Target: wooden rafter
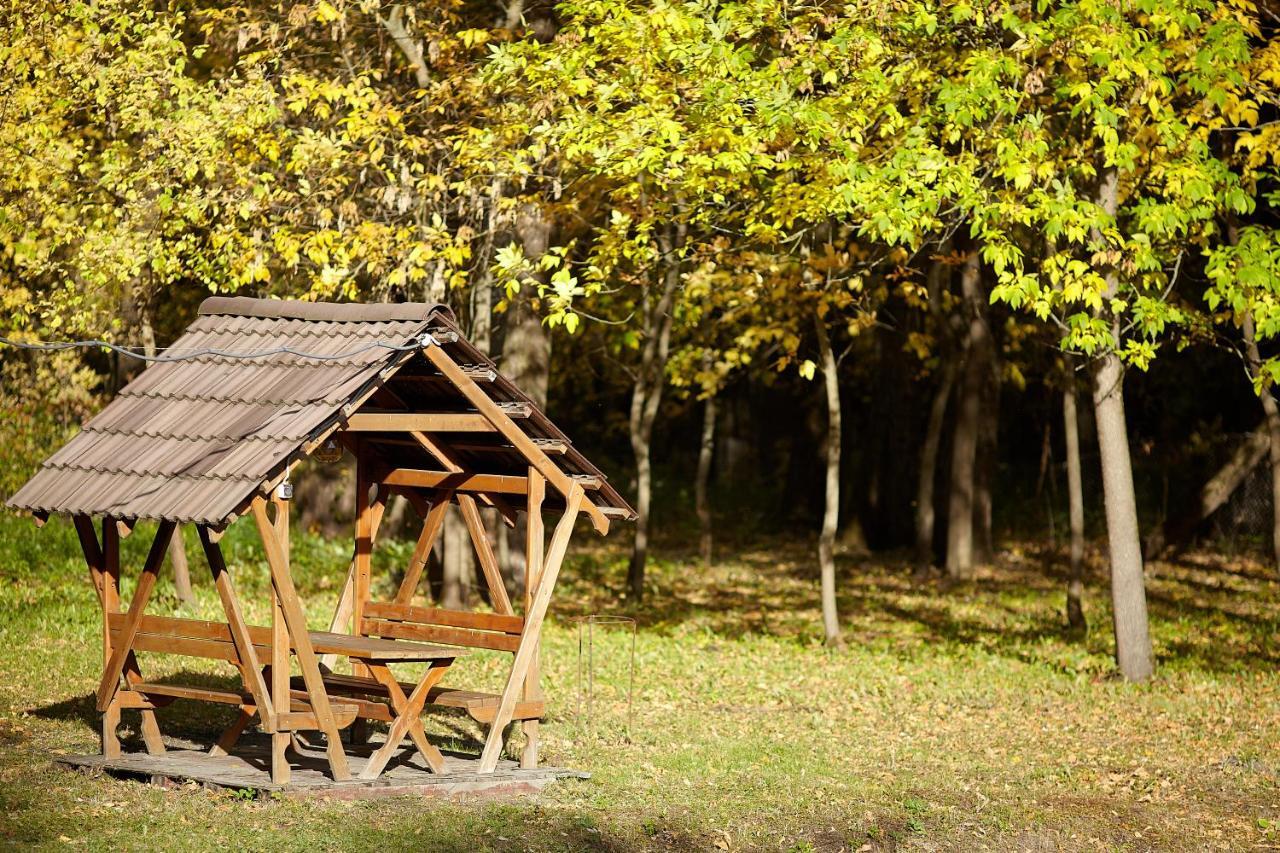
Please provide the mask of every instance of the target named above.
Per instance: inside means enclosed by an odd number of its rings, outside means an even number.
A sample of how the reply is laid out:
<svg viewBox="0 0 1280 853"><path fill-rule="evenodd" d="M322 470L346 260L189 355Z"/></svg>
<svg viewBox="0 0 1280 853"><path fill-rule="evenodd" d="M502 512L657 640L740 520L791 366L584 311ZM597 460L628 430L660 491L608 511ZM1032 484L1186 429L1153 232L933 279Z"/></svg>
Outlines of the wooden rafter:
<svg viewBox="0 0 1280 853"><path fill-rule="evenodd" d="M384 413L356 413L349 416L345 429L349 432L404 432L409 431L444 432L493 432L493 425L483 416L472 413L434 413L388 412Z"/></svg>
<svg viewBox="0 0 1280 853"><path fill-rule="evenodd" d="M458 389L479 412L487 418L494 427L506 437L567 501L570 493L576 485L570 476L560 469L512 419L448 356L440 345L428 345L422 350L428 359L450 379ZM581 506L592 520L593 526L600 535L607 534L610 522L595 504L588 500L582 500Z"/></svg>

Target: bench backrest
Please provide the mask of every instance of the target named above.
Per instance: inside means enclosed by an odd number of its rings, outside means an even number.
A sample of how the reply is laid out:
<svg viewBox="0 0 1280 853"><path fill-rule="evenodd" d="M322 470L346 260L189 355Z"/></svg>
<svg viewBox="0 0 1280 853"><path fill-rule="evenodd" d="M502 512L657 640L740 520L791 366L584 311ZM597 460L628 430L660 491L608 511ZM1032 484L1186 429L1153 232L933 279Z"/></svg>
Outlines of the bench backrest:
<svg viewBox="0 0 1280 853"><path fill-rule="evenodd" d="M371 601L365 604L359 632L366 636L419 641L470 648L515 652L518 647L524 627L524 618L517 615L504 615Z"/></svg>

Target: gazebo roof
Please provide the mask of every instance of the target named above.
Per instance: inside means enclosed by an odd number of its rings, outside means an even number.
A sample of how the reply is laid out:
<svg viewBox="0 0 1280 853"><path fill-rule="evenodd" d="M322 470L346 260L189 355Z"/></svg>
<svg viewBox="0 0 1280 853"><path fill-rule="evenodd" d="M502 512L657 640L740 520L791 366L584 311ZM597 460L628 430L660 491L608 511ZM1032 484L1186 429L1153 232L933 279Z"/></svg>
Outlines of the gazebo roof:
<svg viewBox="0 0 1280 853"><path fill-rule="evenodd" d="M214 297L201 304L198 317L165 355L194 357L151 364L59 451L7 503L31 512L155 519L222 526L243 512L253 497L272 488L298 459L309 454L328 435L347 426L349 417L376 404L385 412L474 413L474 405L415 346L428 335L568 477L588 486L588 499L607 517L634 518L632 508L529 398L498 372L492 361L462 337L447 306L426 304L339 304ZM461 468L472 474L525 476L530 459L498 431L438 431L427 444L405 440L403 430L369 431L358 434L370 453L388 469ZM433 442L446 450L454 465L424 449ZM268 353L251 359L226 356L210 350L237 355ZM563 497L549 490L550 506Z"/></svg>

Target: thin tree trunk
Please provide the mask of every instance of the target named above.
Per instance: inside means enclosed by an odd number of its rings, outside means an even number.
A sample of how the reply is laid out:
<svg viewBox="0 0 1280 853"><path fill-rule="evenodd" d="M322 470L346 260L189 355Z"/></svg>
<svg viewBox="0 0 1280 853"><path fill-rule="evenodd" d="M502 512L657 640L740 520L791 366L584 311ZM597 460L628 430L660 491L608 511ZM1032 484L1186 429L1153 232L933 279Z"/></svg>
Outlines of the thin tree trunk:
<svg viewBox="0 0 1280 853"><path fill-rule="evenodd" d="M916 535L915 550L917 565L922 568L932 565L934 557L934 537L936 513L934 494L937 475L937 465L948 400L951 395L955 372L953 363L948 362L941 367L939 383L934 394L921 451L917 487L915 523Z"/></svg>
<svg viewBox="0 0 1280 853"><path fill-rule="evenodd" d="M713 534L711 509L709 504L708 487L714 452L716 417L716 396L708 396L704 404L703 421L699 451L695 488L695 506L700 528L700 554L704 565L710 566L713 554Z"/></svg>
<svg viewBox="0 0 1280 853"><path fill-rule="evenodd" d="M975 474L977 449L981 424L981 404L985 379L986 359L983 349L988 344L986 324L981 312L980 259L976 246L972 248L961 274L961 284L968 321L962 371L958 388L958 403L953 434L948 515L946 570L953 579L972 576L974 558Z"/></svg>
<svg viewBox="0 0 1280 853"><path fill-rule="evenodd" d="M686 235L686 225L682 222L668 227L657 237L664 261L662 290L655 303L650 292L651 285L646 284L641 297L645 341L632 395L629 416L630 439L636 462L637 484L636 519L632 553L628 569L627 585L629 598L638 602L643 598L645 568L649 541L651 494L651 455L652 433L665 385L665 370L670 348L674 302L682 271L679 253L683 247Z"/></svg>
<svg viewBox="0 0 1280 853"><path fill-rule="evenodd" d="M442 533L443 545L443 582L441 606L446 609L464 609L469 606L475 570L470 539L465 523L456 507L449 507L445 514Z"/></svg>
<svg viewBox="0 0 1280 853"><path fill-rule="evenodd" d="M836 597L834 547L838 527L840 503L840 462L842 438L841 402L836 360L831 346L829 334L823 318L815 317L828 417L825 460L825 500L818 552L821 582L821 596L825 642L828 646L841 643Z"/></svg>
<svg viewBox="0 0 1280 853"><path fill-rule="evenodd" d="M1271 467L1273 516L1272 534L1273 542L1273 559L1276 570L1280 572L1280 407L1269 386L1265 386L1260 389L1260 398L1264 413L1264 426L1267 433ZM1256 380L1261 370L1262 360L1256 340L1255 322L1251 312L1246 312L1243 322L1243 330L1251 374Z"/></svg>
<svg viewBox="0 0 1280 853"><path fill-rule="evenodd" d="M430 84L430 76L425 59L421 40L415 40L403 25L403 5L394 3L387 18L378 17L379 22L386 30L405 58L414 74L415 80L420 89L426 89Z"/></svg>
<svg viewBox="0 0 1280 853"><path fill-rule="evenodd" d="M1201 488L1198 501L1194 508L1168 520L1148 537L1144 551L1149 559L1174 553L1190 541L1198 527L1223 505L1267 456L1272 442L1266 421L1237 446L1232 455Z"/></svg>
<svg viewBox="0 0 1280 853"><path fill-rule="evenodd" d="M1093 400L1100 454L1111 573L1111 588L1117 664L1124 678L1129 681L1144 681L1152 675L1154 669L1143 574L1143 562L1123 396L1124 366L1112 348L1098 360L1094 372ZM1099 200L1105 212L1114 217L1118 204L1118 179L1115 169L1110 169L1103 176ZM1114 270L1106 274L1105 304L1117 294L1118 280ZM1120 318L1111 317L1113 343L1118 346L1121 336Z"/></svg>
<svg viewBox="0 0 1280 853"><path fill-rule="evenodd" d="M974 516L975 526L975 559L979 562L991 562L995 552L993 528L993 495L998 456L998 427L1000 396L1000 389L994 361L994 345L987 348L987 377L981 397L981 411L978 447L976 455Z"/></svg>
<svg viewBox="0 0 1280 853"><path fill-rule="evenodd" d="M1083 589L1084 515L1076 391L1073 382L1069 381L1063 395L1063 407L1069 512L1069 526L1070 534L1069 557L1070 563L1066 606L1068 622L1072 628L1082 631L1088 629L1082 603Z"/></svg>

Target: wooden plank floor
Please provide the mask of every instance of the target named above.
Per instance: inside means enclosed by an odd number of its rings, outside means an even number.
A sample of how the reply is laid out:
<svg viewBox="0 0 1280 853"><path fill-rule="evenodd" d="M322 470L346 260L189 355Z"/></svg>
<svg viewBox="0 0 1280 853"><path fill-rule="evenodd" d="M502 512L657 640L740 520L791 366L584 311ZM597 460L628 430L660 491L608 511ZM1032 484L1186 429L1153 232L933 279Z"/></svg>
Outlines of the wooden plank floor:
<svg viewBox="0 0 1280 853"><path fill-rule="evenodd" d="M535 794L551 781L566 778L589 778L589 774L564 768L542 767L531 770L520 769L515 761L503 760L493 774L477 774L479 758L445 753L446 773L430 774L412 749L404 749L378 780L335 782L327 774L328 766L321 738L300 753L290 750L292 777L287 787L273 784L270 777L270 738L258 732L244 734L232 755L217 757L207 755L208 746L177 738L165 738L167 753L154 756L141 752L128 752L112 760L97 754L59 756L56 760L60 765L90 773L103 773L122 778L131 778L166 786L178 786L193 782L204 787L252 792L258 796L315 797L354 799L395 796L458 797L502 797ZM379 741L376 735L366 747L347 747L352 773L358 775Z"/></svg>

